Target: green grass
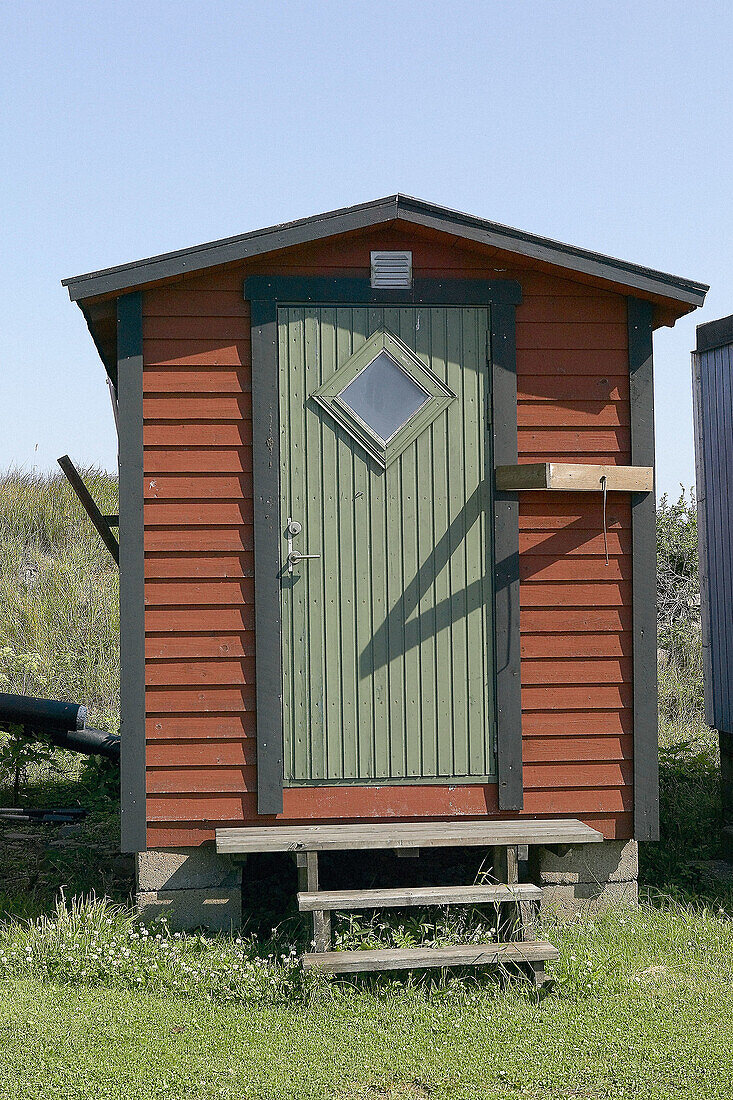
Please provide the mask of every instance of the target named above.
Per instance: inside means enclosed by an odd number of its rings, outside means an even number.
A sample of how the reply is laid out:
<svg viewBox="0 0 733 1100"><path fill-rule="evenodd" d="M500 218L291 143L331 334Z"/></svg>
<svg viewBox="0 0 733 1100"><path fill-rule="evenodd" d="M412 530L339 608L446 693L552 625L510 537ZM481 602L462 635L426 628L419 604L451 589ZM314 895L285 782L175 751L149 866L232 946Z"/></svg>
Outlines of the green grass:
<svg viewBox="0 0 733 1100"><path fill-rule="evenodd" d="M86 823L69 831L27 826L0 827L0 1094L0 1098L47 1100L168 1097L360 1100L500 1100L523 1097L541 1100L692 1096L699 1100L733 1096L733 896L704 882L702 863L721 855L718 745L703 723L699 639L695 614L694 514L685 500L660 509L660 605L668 610L661 637L668 656L660 670L661 843L641 846L641 875L646 900L638 909L544 929L561 950L548 993L540 997L526 983L501 973L385 975L338 982L304 974L292 954L308 935L301 918L290 913L271 939L172 934L163 923L144 931L129 908L130 866L116 851L119 815L99 770L66 753L28 771L22 790L23 803L81 805L90 810ZM0 667L12 689L85 702L97 724L117 728L117 571L62 479L10 474L0 479ZM431 926L418 917L385 935L471 938L471 930L440 919ZM343 946L367 945L382 929L341 921L338 927ZM115 481L92 472L90 483L104 511L116 512ZM120 903L72 900L95 891ZM0 801L9 801L7 776Z"/></svg>
<svg viewBox="0 0 733 1100"><path fill-rule="evenodd" d="M89 724L116 730L119 725L119 571L62 474L47 476L11 471L0 477L0 677L5 677L5 691L86 703L90 711ZM84 471L86 483L105 515L118 511L116 478L94 470Z"/></svg>
<svg viewBox="0 0 733 1100"><path fill-rule="evenodd" d="M114 983L55 982L30 976L0 986L0 1096L16 1100L214 1097L278 1100L429 1097L433 1100L487 1100L497 1098L666 1098L690 1096L705 1100L733 1095L733 988L731 924L709 913L675 907L606 917L554 930L564 956L554 970L559 986L542 1000L521 983L500 984L486 979L395 983L385 979L357 985L318 982L274 995L266 1004L255 998L227 1004L193 988L187 995L162 995L157 989L131 990Z"/></svg>

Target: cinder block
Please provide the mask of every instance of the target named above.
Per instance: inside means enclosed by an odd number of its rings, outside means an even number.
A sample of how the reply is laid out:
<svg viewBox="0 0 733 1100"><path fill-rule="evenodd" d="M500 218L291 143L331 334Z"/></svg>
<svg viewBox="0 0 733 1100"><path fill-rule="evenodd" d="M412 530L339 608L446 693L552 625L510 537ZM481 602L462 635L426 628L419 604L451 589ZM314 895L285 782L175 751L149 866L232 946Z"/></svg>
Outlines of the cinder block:
<svg viewBox="0 0 733 1100"><path fill-rule="evenodd" d="M612 882L629 882L638 879L638 845L636 841L605 841L601 843L574 846L565 856L559 856L544 848L531 848L531 876L538 885L570 885L582 883L603 885Z"/></svg>
<svg viewBox="0 0 733 1100"><path fill-rule="evenodd" d="M139 911L146 920L165 916L171 928L182 930L192 930L202 926L212 932L228 932L236 930L241 926L241 889L184 889L137 892L136 904Z"/></svg>
<svg viewBox="0 0 733 1100"><path fill-rule="evenodd" d="M241 868L218 855L211 844L197 847L145 851L137 855L137 889L141 892L147 892L164 890L233 889L241 885Z"/></svg>
<svg viewBox="0 0 733 1100"><path fill-rule="evenodd" d="M608 882L603 885L586 883L543 885L540 906L542 914L558 917L588 916L605 910L622 906L638 906L638 883L634 880L625 882Z"/></svg>

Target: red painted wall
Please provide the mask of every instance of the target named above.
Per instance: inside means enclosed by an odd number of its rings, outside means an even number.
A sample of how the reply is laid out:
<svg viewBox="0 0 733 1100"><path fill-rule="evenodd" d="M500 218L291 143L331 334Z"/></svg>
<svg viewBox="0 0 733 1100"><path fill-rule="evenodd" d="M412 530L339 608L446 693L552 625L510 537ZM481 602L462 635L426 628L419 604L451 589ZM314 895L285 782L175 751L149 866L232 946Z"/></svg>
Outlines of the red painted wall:
<svg viewBox="0 0 733 1100"><path fill-rule="evenodd" d="M378 229L272 255L247 268L221 269L144 292L145 571L149 846L188 845L211 839L217 826L256 819L254 614L253 610L251 396L249 314L242 290L245 273L368 275L370 248L412 248L415 274L425 277L515 278L522 283L523 301L517 312L518 414L520 461L630 462L630 410L625 302L623 294L597 290L441 234ZM610 837L632 836L631 508L623 494L609 495L609 565L605 564L600 501L594 494L521 494L520 545L525 814L578 816ZM283 821L495 814L496 787L370 787L286 789Z"/></svg>

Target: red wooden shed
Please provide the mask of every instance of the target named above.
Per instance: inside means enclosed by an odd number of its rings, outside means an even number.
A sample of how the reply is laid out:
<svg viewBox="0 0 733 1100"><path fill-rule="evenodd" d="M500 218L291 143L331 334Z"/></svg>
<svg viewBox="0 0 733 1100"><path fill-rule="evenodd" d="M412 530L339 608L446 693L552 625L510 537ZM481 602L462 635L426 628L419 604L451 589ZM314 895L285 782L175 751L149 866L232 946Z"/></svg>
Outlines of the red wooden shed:
<svg viewBox="0 0 733 1100"><path fill-rule="evenodd" d="M219 838L222 851L238 829L312 824L579 821L616 843L657 837L655 539L652 332L703 304L706 286L396 194L387 198L67 280L69 295L80 307L118 396L122 639L122 843L126 851L186 854ZM177 885L152 878L141 890Z"/></svg>

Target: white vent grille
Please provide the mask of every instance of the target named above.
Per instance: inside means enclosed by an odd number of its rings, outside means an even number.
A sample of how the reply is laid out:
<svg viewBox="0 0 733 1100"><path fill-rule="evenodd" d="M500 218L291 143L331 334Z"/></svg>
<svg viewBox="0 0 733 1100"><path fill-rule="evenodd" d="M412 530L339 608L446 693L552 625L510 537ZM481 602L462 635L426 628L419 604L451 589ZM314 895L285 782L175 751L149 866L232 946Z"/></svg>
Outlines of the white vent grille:
<svg viewBox="0 0 733 1100"><path fill-rule="evenodd" d="M409 289L412 285L412 251L371 251L371 286L375 288L392 289L405 288Z"/></svg>

